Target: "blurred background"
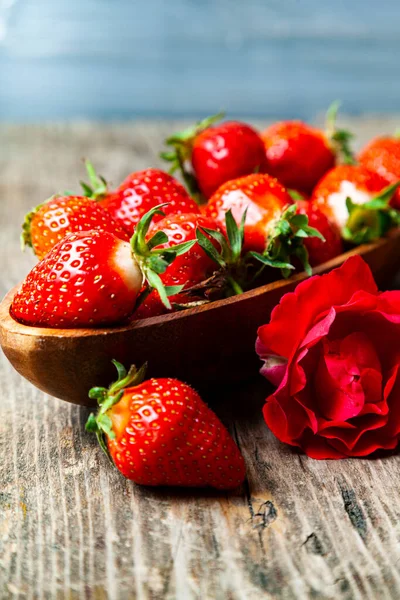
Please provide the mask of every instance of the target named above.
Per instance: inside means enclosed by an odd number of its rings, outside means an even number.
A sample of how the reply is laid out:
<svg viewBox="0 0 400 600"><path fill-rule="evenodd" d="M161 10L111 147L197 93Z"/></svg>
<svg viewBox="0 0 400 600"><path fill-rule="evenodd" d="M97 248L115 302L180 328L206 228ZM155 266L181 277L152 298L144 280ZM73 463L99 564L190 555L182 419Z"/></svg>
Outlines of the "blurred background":
<svg viewBox="0 0 400 600"><path fill-rule="evenodd" d="M343 111L350 114L399 112L400 84L400 0L350 0L157 0L0 0L0 120L10 122L34 122L69 119L184 118L198 117L224 109L231 115L254 117L296 117L310 119L324 110L335 97L343 100Z"/></svg>

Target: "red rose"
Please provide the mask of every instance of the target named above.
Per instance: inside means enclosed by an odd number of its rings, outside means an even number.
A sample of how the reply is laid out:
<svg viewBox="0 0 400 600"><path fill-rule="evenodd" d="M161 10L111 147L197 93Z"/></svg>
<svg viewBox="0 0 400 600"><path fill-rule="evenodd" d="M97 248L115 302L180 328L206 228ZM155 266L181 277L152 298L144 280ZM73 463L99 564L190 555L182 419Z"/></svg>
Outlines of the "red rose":
<svg viewBox="0 0 400 600"><path fill-rule="evenodd" d="M396 447L400 434L400 291L379 293L368 266L359 256L347 260L342 267L322 276L315 276L299 284L294 292L285 295L272 314L270 323L259 328L256 349L264 364L260 372L278 388L267 400L264 409L265 422L280 441L303 448L308 456L320 459L367 455L380 448L389 449Z"/></svg>

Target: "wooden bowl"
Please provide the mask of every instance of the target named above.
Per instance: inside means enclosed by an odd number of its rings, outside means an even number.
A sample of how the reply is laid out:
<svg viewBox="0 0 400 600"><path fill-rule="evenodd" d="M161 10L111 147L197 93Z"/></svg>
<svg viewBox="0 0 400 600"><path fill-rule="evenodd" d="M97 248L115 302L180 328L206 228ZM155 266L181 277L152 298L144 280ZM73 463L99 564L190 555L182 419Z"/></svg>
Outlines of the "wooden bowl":
<svg viewBox="0 0 400 600"><path fill-rule="evenodd" d="M200 389L226 381L242 380L256 374L260 364L254 350L257 328L268 321L271 311L285 293L293 290L298 283L307 277L302 273L287 280L280 280L235 297L183 311L139 321L123 327L102 329L56 329L29 327L16 322L10 315L10 306L17 287L9 292L0 305L0 342L6 356L18 372L40 389L58 398L78 404L89 405L88 390L95 385L107 385L116 377L111 361L112 357L126 365L149 362L149 375L178 377ZM323 274L340 265L351 255L360 254L370 266L378 284L383 287L389 283L400 267L400 231L396 231L391 237L373 244L361 246L315 268L314 274Z"/></svg>

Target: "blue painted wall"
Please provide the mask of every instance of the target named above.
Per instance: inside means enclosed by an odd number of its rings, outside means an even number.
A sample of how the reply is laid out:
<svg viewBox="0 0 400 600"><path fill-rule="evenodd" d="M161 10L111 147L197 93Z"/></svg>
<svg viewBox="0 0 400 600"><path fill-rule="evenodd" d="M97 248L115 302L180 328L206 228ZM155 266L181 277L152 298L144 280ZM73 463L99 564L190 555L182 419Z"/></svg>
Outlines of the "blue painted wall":
<svg viewBox="0 0 400 600"><path fill-rule="evenodd" d="M107 119L143 116L201 116L223 108L236 115L281 117L294 116L308 118L325 109L332 99L341 98L345 112L400 112L400 0L149 0L145 2L134 0L0 0L0 119L18 121L85 117Z"/></svg>

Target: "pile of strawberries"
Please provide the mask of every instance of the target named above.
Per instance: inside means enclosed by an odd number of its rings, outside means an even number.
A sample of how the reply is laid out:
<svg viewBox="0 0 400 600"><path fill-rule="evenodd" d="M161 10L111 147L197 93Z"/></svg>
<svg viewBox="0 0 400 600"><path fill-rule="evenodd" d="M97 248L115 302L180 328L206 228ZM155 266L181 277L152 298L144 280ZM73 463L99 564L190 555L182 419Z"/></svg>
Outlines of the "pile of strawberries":
<svg viewBox="0 0 400 600"><path fill-rule="evenodd" d="M342 254L344 247L374 241L400 224L400 137L375 138L355 159L350 147L351 133L336 128L337 105L333 105L328 113L326 132L298 121L278 122L260 134L248 124L235 121L218 124L219 114L167 139L168 150L161 155L171 165L170 174L153 168L130 174L121 185L112 191L87 161L89 184L83 183L83 196L56 195L27 215L23 226L22 243L31 246L39 260L15 295L11 308L12 316L25 325L60 328L113 326L237 294L302 268L310 274L312 267ZM236 487L244 478L244 461L225 428L191 388L174 380L151 380L142 384L143 370L130 369L129 374L116 362L119 377L109 390L95 387L90 394L100 405L99 415L90 417L87 427L97 435L123 473L138 482L150 484L209 485L222 488ZM180 169L187 191L171 174Z"/></svg>

